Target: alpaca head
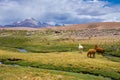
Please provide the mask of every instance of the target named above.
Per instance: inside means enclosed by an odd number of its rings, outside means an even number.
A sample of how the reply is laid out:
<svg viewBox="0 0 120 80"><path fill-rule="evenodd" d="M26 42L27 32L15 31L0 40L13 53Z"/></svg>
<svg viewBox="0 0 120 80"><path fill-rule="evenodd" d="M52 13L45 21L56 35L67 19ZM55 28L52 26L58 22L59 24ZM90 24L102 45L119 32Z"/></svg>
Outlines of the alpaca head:
<svg viewBox="0 0 120 80"><path fill-rule="evenodd" d="M98 45L95 45L95 49L99 48L98 47Z"/></svg>
<svg viewBox="0 0 120 80"><path fill-rule="evenodd" d="M97 46L99 45L95 45L95 49L97 53L99 53L103 54L105 50L103 48L99 47Z"/></svg>

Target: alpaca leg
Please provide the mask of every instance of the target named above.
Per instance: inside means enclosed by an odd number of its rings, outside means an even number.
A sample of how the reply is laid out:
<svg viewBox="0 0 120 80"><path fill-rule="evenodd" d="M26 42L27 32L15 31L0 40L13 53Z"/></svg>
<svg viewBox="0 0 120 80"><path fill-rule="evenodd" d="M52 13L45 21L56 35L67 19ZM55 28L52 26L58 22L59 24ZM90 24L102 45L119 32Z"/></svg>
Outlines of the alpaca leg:
<svg viewBox="0 0 120 80"><path fill-rule="evenodd" d="M81 53L83 53L83 49L81 49Z"/></svg>
<svg viewBox="0 0 120 80"><path fill-rule="evenodd" d="M90 53L90 58L92 58L91 55Z"/></svg>
<svg viewBox="0 0 120 80"><path fill-rule="evenodd" d="M89 57L89 53L87 53L87 57Z"/></svg>
<svg viewBox="0 0 120 80"><path fill-rule="evenodd" d="M91 54L91 58L93 58L93 54Z"/></svg>
<svg viewBox="0 0 120 80"><path fill-rule="evenodd" d="M80 49L80 53L82 53L82 49Z"/></svg>
<svg viewBox="0 0 120 80"><path fill-rule="evenodd" d="M94 58L94 53L92 53L91 56L91 58Z"/></svg>
<svg viewBox="0 0 120 80"><path fill-rule="evenodd" d="M89 57L89 53L87 53L87 57Z"/></svg>
<svg viewBox="0 0 120 80"><path fill-rule="evenodd" d="M94 58L94 53L92 53L92 58Z"/></svg>
<svg viewBox="0 0 120 80"><path fill-rule="evenodd" d="M93 55L93 58L95 58L95 52Z"/></svg>
<svg viewBox="0 0 120 80"><path fill-rule="evenodd" d="M101 54L103 57L103 52Z"/></svg>
<svg viewBox="0 0 120 80"><path fill-rule="evenodd" d="M81 53L82 53L80 49L79 51Z"/></svg>

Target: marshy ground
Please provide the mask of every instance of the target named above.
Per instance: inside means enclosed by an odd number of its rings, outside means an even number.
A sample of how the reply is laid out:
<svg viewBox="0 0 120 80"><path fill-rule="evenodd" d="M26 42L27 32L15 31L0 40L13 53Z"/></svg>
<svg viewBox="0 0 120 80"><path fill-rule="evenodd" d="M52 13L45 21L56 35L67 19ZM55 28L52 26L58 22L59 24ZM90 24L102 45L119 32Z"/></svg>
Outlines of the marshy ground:
<svg viewBox="0 0 120 80"><path fill-rule="evenodd" d="M0 64L0 79L3 80L113 80L119 80L120 78L120 42L119 29L104 30L100 32L98 31L91 33L91 31L85 30L87 31L73 30L63 30L58 31L50 29L46 29L44 30L0 30L0 61L4 64ZM105 49L105 52L103 56L98 54L97 53L95 58L89 58L87 57L87 53L88 49L93 48L95 44L97 44ZM84 47L84 51L81 55L78 50L78 45L79 43L83 45ZM23 51L23 52L19 50L20 49L24 50ZM93 36L90 36L94 34L97 34ZM117 34L114 33L116 32Z"/></svg>

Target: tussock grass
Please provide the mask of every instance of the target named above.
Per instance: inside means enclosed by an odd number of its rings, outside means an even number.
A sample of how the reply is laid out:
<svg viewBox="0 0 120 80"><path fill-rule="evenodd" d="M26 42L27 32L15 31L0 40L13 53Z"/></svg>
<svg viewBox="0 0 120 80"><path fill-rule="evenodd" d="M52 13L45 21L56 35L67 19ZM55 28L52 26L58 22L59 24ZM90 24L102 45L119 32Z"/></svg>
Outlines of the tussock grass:
<svg viewBox="0 0 120 80"><path fill-rule="evenodd" d="M115 62L111 61L108 59L100 55L96 55L96 58L95 59L87 58L86 53L85 51L83 54L79 54L78 52L65 52L57 53L59 52L55 53L57 52L51 53L45 53L47 54L41 53L25 53L27 54L21 53L14 53L1 50L0 53L1 57L0 55L0 60L7 64L17 64L23 66L30 66L40 68L56 70L60 70L65 71L79 73L87 73L91 74L104 76L106 77L110 77L115 79L119 79L120 73L119 75L120 69L120 64L119 62ZM24 61L12 61L6 60L9 58L19 58L23 60Z"/></svg>
<svg viewBox="0 0 120 80"><path fill-rule="evenodd" d="M95 76L87 74L87 75L75 73L65 72L61 71L49 70L41 69L26 67L14 66L0 65L0 79L3 80L94 80L92 79L97 80L104 80L102 79L107 80L111 80L108 78L104 78L100 76Z"/></svg>

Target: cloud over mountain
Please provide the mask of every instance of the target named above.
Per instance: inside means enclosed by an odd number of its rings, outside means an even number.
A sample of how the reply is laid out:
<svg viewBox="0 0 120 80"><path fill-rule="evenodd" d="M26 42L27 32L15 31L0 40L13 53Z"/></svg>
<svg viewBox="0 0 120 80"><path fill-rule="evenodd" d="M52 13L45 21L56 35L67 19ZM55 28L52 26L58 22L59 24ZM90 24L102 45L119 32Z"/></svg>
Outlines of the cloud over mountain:
<svg viewBox="0 0 120 80"><path fill-rule="evenodd" d="M98 22L115 21L120 21L120 5L113 5L107 1L97 0L0 0L0 24L12 23L13 22L20 20L22 20L29 17L33 17L38 20L44 22L51 22L67 24L76 24L81 23L94 22Z"/></svg>

